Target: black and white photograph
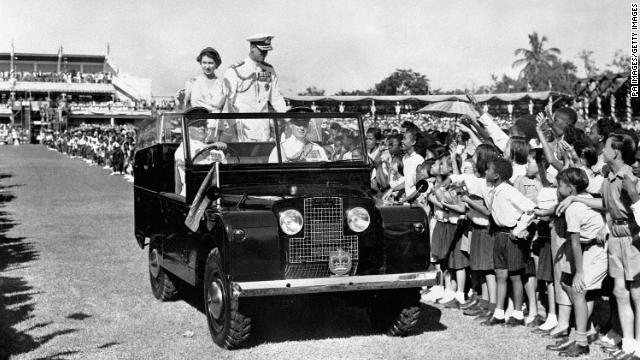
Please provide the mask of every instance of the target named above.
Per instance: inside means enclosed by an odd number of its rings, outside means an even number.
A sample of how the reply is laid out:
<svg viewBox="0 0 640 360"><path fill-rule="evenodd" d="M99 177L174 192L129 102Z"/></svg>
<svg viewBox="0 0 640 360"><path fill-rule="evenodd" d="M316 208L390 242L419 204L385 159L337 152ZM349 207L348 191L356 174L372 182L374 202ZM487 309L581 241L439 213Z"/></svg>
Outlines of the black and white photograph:
<svg viewBox="0 0 640 360"><path fill-rule="evenodd" d="M640 199L639 0L440 0L182 0L0 0L0 360L377 359L551 359L640 360Z"/></svg>

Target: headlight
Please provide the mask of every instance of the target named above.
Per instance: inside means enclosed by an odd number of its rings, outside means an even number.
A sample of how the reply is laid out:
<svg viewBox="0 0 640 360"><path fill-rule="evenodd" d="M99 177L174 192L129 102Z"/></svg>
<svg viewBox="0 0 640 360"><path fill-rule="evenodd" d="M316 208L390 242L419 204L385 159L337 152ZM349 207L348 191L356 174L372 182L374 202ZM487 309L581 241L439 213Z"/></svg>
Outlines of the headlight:
<svg viewBox="0 0 640 360"><path fill-rule="evenodd" d="M370 222L370 218L369 214L366 209L360 207L356 207L347 211L346 216L347 214L347 222L350 229L355 232L361 232L365 230L369 227Z"/></svg>
<svg viewBox="0 0 640 360"><path fill-rule="evenodd" d="M289 235L293 235L298 233L301 231L303 224L303 219L302 215L299 211L292 209L280 212L279 216L280 226L283 232Z"/></svg>

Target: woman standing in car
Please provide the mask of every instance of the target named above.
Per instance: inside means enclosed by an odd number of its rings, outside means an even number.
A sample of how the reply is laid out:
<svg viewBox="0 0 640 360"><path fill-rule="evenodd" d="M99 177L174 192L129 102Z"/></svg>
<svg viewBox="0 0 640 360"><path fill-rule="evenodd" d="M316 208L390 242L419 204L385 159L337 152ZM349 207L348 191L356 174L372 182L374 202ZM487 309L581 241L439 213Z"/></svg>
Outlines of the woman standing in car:
<svg viewBox="0 0 640 360"><path fill-rule="evenodd" d="M216 75L215 71L221 64L221 58L218 52L212 47L207 47L200 52L196 59L201 67L202 73L188 81L183 89L178 92L177 98L183 111L198 107L205 108L211 113L218 113L222 112L228 97L229 91L223 80ZM208 141L218 141L231 142L235 140L235 120L219 120L214 122L207 137Z"/></svg>
<svg viewBox="0 0 640 360"><path fill-rule="evenodd" d="M223 79L217 77L215 71L221 64L221 58L218 52L211 47L207 47L200 52L196 59L201 67L202 73L187 81L185 88L179 91L177 97L185 111L194 107L202 107L213 113L221 112L224 106L227 97L228 91L224 85Z"/></svg>

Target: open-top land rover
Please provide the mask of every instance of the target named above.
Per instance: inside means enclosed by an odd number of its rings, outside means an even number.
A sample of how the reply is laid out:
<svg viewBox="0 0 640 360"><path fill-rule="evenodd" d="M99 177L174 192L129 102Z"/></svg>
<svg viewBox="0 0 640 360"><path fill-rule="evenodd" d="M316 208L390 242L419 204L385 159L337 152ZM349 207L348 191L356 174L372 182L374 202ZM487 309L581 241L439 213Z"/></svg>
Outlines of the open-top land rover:
<svg viewBox="0 0 640 360"><path fill-rule="evenodd" d="M245 303L248 298L327 293L358 299L368 310L372 326L391 335L405 335L418 324L420 288L439 283L439 273L427 270L429 255L428 225L424 211L418 207L379 204L369 190L372 168L365 149L363 125L359 114L282 113L256 114L183 114L179 129L166 130L165 138L175 135L171 141L160 142L137 151L135 155L135 236L141 249L148 245L149 270L152 293L160 300L174 299L185 284L202 289L206 317L214 343L225 348L238 347L248 338L252 326ZM234 130L261 127L279 135L264 141L238 141ZM329 136L329 127L341 133Z"/></svg>

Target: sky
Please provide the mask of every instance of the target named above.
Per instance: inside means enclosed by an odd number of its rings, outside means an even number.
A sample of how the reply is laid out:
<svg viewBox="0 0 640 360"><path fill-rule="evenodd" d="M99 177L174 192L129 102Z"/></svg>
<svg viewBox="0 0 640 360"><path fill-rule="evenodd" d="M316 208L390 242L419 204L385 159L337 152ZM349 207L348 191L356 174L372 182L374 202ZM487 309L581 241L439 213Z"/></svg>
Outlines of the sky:
<svg viewBox="0 0 640 360"><path fill-rule="evenodd" d="M330 94L340 90L369 89L397 69L411 69L426 75L434 89L472 88L491 83L491 74L516 76L519 70L512 68L515 48L528 47L528 35L534 31L549 38L546 47L557 47L562 51L561 59L573 61L583 71L577 55L583 49L593 51L593 58L602 70L610 62L617 49L629 52L630 0L488 0L482 1L386 0L228 0L171 1L165 0L63 0L56 1L16 0L0 0L3 15L0 24L0 52L10 52L12 40L16 52L55 53L61 44L66 54L104 54L109 42L112 61L122 72L151 79L153 96L172 95L201 70L195 59L201 49L210 45L219 51L223 62L216 74L223 76L225 68L247 57L249 46L245 39L255 33L269 33L275 36L266 61L273 65L279 77L282 91L286 95L294 95L314 85Z"/></svg>

